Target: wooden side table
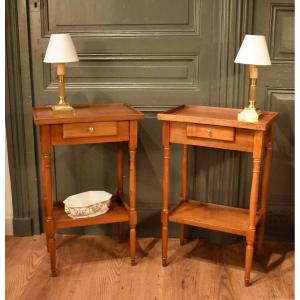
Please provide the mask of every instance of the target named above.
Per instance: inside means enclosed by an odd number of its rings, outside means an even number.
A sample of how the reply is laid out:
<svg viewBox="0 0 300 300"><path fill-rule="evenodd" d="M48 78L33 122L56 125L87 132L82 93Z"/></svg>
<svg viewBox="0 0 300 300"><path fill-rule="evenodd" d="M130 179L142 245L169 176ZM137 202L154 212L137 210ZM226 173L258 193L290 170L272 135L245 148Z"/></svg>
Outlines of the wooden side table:
<svg viewBox="0 0 300 300"><path fill-rule="evenodd" d="M40 128L41 168L43 187L44 209L44 219L45 223L47 248L50 254L51 271L52 276L56 276L56 251L55 232L57 228L66 228L99 224L113 223L117 223L119 236L121 236L124 222L129 222L130 226L130 248L131 264L135 265L136 245L136 232L135 228L137 223L136 202L136 160L137 138L137 120L143 119L143 114L137 111L128 105L124 104L102 104L98 105L80 106L75 107L74 113L56 113L52 111L51 107L38 107L33 109L33 113L34 123ZM117 176L118 182L118 190L116 195L112 198L110 210L105 214L95 217L79 219L70 219L64 211L64 207L62 202L53 203L51 169L51 147L63 145L105 143L107 142L118 142L118 148L117 154L118 166ZM130 169L129 180L129 205L124 201L123 188L123 161L122 142L128 142L129 146Z"/></svg>
<svg viewBox="0 0 300 300"><path fill-rule="evenodd" d="M245 123L237 120L237 115L240 110L236 109L190 105L182 105L166 112L158 114L157 119L163 121L163 142L164 152L163 175L163 202L161 219L162 223L162 265L167 266L168 225L168 221L180 224L180 244L184 243L185 224L245 236L247 243L244 281L247 287L249 283L253 256L255 236L257 231L257 250L260 255L263 250L263 244L269 181L274 123L278 113L274 112L264 112L262 118L256 123ZM189 200L187 188L188 176L187 166L188 156L188 145L251 152L253 156L253 171L249 210ZM183 144L182 170L181 179L182 189L180 202L169 212L169 181L170 147L171 143ZM264 168L262 180L262 190L260 208L257 209L262 158L265 150Z"/></svg>

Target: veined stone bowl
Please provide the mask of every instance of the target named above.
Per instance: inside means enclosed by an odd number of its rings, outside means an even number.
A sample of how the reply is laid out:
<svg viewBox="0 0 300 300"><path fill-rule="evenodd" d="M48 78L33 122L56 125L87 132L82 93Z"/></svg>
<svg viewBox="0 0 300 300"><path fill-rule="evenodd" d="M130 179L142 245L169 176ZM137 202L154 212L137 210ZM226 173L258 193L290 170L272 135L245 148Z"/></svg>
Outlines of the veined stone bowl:
<svg viewBox="0 0 300 300"><path fill-rule="evenodd" d="M81 193L70 196L63 201L65 207L65 211L68 215L70 217L74 219L79 218L83 218L94 217L105 213L109 210L112 194L105 191L89 191Z"/></svg>

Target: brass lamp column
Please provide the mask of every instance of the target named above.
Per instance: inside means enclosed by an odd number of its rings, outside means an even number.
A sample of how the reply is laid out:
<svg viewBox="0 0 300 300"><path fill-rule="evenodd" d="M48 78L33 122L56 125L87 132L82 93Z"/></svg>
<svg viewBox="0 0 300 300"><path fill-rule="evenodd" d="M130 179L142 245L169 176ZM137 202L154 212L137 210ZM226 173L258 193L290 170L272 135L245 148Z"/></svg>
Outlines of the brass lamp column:
<svg viewBox="0 0 300 300"><path fill-rule="evenodd" d="M45 63L57 63L57 73L59 88L59 92L58 103L52 106L53 111L58 112L73 112L74 108L70 106L65 96L65 81L64 77L65 73L65 63L74 62L78 61L78 57L72 40L70 34L52 34L47 49L44 60Z"/></svg>
<svg viewBox="0 0 300 300"><path fill-rule="evenodd" d="M67 100L65 96L65 80L64 82L65 67L64 63L61 63L57 64L57 74L59 87L59 91L58 104L51 107L55 111L67 112L68 111L73 111L74 109L75 108L71 107Z"/></svg>
<svg viewBox="0 0 300 300"><path fill-rule="evenodd" d="M242 44L235 60L235 63L249 64L249 104L242 111L238 113L238 120L248 122L257 122L262 113L256 106L256 93L258 74L258 69L257 65L270 65L271 63L266 42L264 36L258 35L246 35Z"/></svg>

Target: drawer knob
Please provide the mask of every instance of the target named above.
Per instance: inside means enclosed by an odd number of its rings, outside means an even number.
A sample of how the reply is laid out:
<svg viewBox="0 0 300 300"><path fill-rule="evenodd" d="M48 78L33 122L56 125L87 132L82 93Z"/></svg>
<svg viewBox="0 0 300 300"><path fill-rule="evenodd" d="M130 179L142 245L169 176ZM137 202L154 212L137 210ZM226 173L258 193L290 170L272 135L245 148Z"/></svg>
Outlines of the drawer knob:
<svg viewBox="0 0 300 300"><path fill-rule="evenodd" d="M92 133L94 132L94 128L93 127L89 127L88 130L91 134Z"/></svg>
<svg viewBox="0 0 300 300"><path fill-rule="evenodd" d="M212 133L211 129L208 129L207 131L209 136L213 135L212 134Z"/></svg>

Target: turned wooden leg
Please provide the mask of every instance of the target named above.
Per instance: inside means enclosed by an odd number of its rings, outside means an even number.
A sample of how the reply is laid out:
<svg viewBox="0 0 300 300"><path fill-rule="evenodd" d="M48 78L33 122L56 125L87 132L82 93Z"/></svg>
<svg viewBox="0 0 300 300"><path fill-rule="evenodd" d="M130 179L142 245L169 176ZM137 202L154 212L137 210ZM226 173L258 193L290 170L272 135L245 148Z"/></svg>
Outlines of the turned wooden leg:
<svg viewBox="0 0 300 300"><path fill-rule="evenodd" d="M51 273L52 277L53 277L57 276L56 267L56 247L55 232L55 228L54 221L51 217L47 217L46 220L46 232L48 240L48 244L50 257Z"/></svg>
<svg viewBox="0 0 300 300"><path fill-rule="evenodd" d="M181 174L181 201L187 201L188 199L188 191L187 193L188 187L187 189L188 181L188 145L183 145L182 163ZM186 225L184 224L180 224L180 245L184 245L185 239L185 229Z"/></svg>
<svg viewBox="0 0 300 300"><path fill-rule="evenodd" d="M254 249L253 244L254 243L251 239L247 239L246 254L245 269L244 282L245 286L249 286L250 280L250 274L252 265L253 257L253 253Z"/></svg>
<svg viewBox="0 0 300 300"><path fill-rule="evenodd" d="M123 198L123 147L122 142L120 142L116 145L118 145L117 152L117 177L118 187L117 194L120 200L121 199ZM116 224L117 230L117 234L118 242L123 242L124 238L124 223L121 222Z"/></svg>
<svg viewBox="0 0 300 300"><path fill-rule="evenodd" d="M259 186L259 177L261 160L259 159L254 159L253 164L253 172L251 192L250 198L249 221L249 226L248 231L246 236L247 244L246 252L245 273L244 279L245 281L245 286L248 286L250 281L250 274L252 265L253 255L253 247L255 239L255 224L257 205Z"/></svg>
<svg viewBox="0 0 300 300"><path fill-rule="evenodd" d="M130 168L129 173L130 171L129 178L129 195L130 209L129 213L130 233L130 248L131 264L135 266L136 250L136 226L137 222L136 203L136 159L137 137L137 121L130 121L130 133L129 148Z"/></svg>
<svg viewBox="0 0 300 300"><path fill-rule="evenodd" d="M249 223L248 230L246 234L247 245L246 250L245 273L244 278L245 286L248 286L250 281L250 274L252 265L253 255L253 248L255 239L255 235L257 207L259 188L260 171L261 165L261 160L263 148L263 142L264 136L262 132L256 132L254 138L253 162L252 181L250 198L249 217Z"/></svg>
<svg viewBox="0 0 300 300"><path fill-rule="evenodd" d="M167 266L167 260L168 238L168 229L169 207L169 191L170 169L170 155L169 132L169 122L164 122L163 127L163 139L164 151L163 174L163 206L161 215L162 229L162 266Z"/></svg>
<svg viewBox="0 0 300 300"><path fill-rule="evenodd" d="M46 244L47 252L49 252L49 246L48 237L46 233L45 232L45 236ZM46 219L44 216L44 228L46 231ZM46 216L46 212L44 212L45 217Z"/></svg>
<svg viewBox="0 0 300 300"><path fill-rule="evenodd" d="M52 276L56 276L56 254L55 231L55 225L53 217L52 189L51 166L51 155L50 128L47 124L47 126L41 126L41 149L42 159L41 164L42 170L43 192L44 200L45 222L46 240L47 248L49 252L50 257L51 271Z"/></svg>
<svg viewBox="0 0 300 300"><path fill-rule="evenodd" d="M49 240L46 234L45 233L46 239L46 244L47 252L49 252Z"/></svg>
<svg viewBox="0 0 300 300"><path fill-rule="evenodd" d="M117 193L120 198L122 198L123 194L123 151L122 142L120 142L118 143L117 154L117 173L118 189Z"/></svg>
<svg viewBox="0 0 300 300"><path fill-rule="evenodd" d="M168 223L167 221L163 221L165 224L162 225L162 265L163 267L167 266L167 258L168 240ZM162 218L163 220L168 219L168 212L163 212L162 214Z"/></svg>
<svg viewBox="0 0 300 300"><path fill-rule="evenodd" d="M272 146L272 139L271 137L270 141L267 146L265 158L264 171L262 180L262 184L261 205L261 218L260 223L258 228L257 239L257 252L258 256L262 256L263 252L263 244L264 240L265 226L267 207L268 194L269 186L270 168L271 164Z"/></svg>
<svg viewBox="0 0 300 300"><path fill-rule="evenodd" d="M130 210L129 214L130 230L130 248L131 264L135 266L136 248L136 234L137 214L135 209L135 205L133 205L133 201L135 204L135 175L136 177L135 170L135 151L130 151Z"/></svg>
<svg viewBox="0 0 300 300"><path fill-rule="evenodd" d="M136 253L136 232L135 227L131 227L130 230L130 251L131 261L131 265L134 266L136 262L135 263Z"/></svg>

